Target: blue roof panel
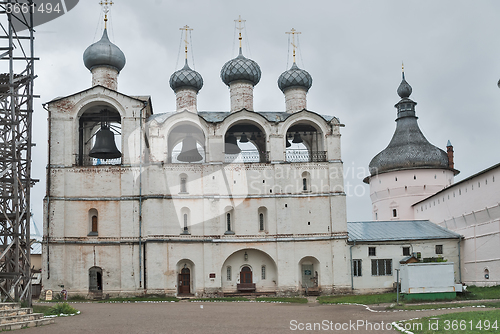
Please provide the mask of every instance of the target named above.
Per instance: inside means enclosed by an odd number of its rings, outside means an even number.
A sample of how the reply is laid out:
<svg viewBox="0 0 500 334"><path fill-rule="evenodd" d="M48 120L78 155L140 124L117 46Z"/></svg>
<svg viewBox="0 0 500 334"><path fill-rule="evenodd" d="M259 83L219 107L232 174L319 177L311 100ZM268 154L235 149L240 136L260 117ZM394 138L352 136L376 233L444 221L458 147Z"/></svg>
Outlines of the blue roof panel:
<svg viewBox="0 0 500 334"><path fill-rule="evenodd" d="M410 220L408 221L379 221L347 222L348 236L348 241L352 242L355 241L360 242L365 241L413 240L442 239L457 239L461 237L459 234L437 225L427 220Z"/></svg>

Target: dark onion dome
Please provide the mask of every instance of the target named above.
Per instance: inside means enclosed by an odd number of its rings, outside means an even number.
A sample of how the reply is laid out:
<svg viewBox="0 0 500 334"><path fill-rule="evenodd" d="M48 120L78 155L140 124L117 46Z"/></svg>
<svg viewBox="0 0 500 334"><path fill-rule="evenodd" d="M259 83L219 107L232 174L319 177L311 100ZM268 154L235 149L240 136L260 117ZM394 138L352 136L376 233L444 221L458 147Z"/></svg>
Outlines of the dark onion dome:
<svg viewBox="0 0 500 334"><path fill-rule="evenodd" d="M221 70L220 75L222 80L225 84L229 86L231 82L241 80L250 82L254 86L260 81L261 75L261 70L258 64L254 61L243 56L242 54L242 50L240 47L239 55L235 58L225 63Z"/></svg>
<svg viewBox="0 0 500 334"><path fill-rule="evenodd" d="M403 99L405 98L409 98L412 92L412 88L406 81L404 76L404 72L403 71L402 77L402 81L399 86L397 90L398 95Z"/></svg>
<svg viewBox="0 0 500 334"><path fill-rule="evenodd" d="M417 118L415 115L415 102L408 98L412 92L411 87L406 81L403 74L403 79L398 89L398 94L403 99L395 105L398 109L398 114L396 130L388 146L381 152L372 159L369 165L370 172L372 176L386 172L410 169L418 169L422 168L431 169L450 169L448 157L446 152L428 142L418 126Z"/></svg>
<svg viewBox="0 0 500 334"><path fill-rule="evenodd" d="M306 93L312 85L312 78L310 74L306 71L301 69L297 66L295 62L294 62L291 68L281 74L278 80L278 86L283 93L287 88L294 87L301 87L306 89Z"/></svg>
<svg viewBox="0 0 500 334"><path fill-rule="evenodd" d="M171 88L175 91L180 88L191 88L198 92L202 88L203 84L203 79L201 75L197 72L191 69L188 64L187 60L186 58L185 64L183 68L174 72L171 76L169 82Z"/></svg>
<svg viewBox="0 0 500 334"><path fill-rule="evenodd" d="M102 37L99 41L89 46L85 51L83 55L83 60L86 67L90 70L97 66L108 66L114 68L120 72L125 65L126 61L124 53L114 44L110 42L109 37L108 39L107 29L104 29Z"/></svg>

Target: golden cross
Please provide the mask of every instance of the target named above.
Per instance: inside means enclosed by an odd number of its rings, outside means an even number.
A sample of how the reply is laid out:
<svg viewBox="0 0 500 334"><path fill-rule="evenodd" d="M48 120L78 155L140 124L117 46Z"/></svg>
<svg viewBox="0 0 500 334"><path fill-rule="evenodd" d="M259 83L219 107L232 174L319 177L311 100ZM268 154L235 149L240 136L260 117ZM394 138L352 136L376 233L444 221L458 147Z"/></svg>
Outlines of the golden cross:
<svg viewBox="0 0 500 334"><path fill-rule="evenodd" d="M291 45L293 46L293 61L295 64L296 60L296 47L297 47L295 43L295 34L301 34L301 32L297 32L293 27L290 32L284 32L287 34L291 34L292 36L292 41Z"/></svg>
<svg viewBox="0 0 500 334"><path fill-rule="evenodd" d="M114 4L113 1L100 1L99 5L100 4L102 6L104 14L105 14L104 23L105 21L105 29L107 28L107 24L108 18L107 20L107 15L109 11L109 6L113 5Z"/></svg>
<svg viewBox="0 0 500 334"><path fill-rule="evenodd" d="M238 22L238 26L239 27L235 28L239 30L239 46L241 49L242 45L242 36L241 32L244 28L242 26L242 22L246 22L246 20L242 20L241 17L241 15L238 16L240 17L236 20L233 21Z"/></svg>
<svg viewBox="0 0 500 334"><path fill-rule="evenodd" d="M179 28L179 30L185 30L185 40L184 38L185 46L185 59L187 59L188 47L189 42L188 41L188 31L194 30L187 25L183 26L185 27Z"/></svg>

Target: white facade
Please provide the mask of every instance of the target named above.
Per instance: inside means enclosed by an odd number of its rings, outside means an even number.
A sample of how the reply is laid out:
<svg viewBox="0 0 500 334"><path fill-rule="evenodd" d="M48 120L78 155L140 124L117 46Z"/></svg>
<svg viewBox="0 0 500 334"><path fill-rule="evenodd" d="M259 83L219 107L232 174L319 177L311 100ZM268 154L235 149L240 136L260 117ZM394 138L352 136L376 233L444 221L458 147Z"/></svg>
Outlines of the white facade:
<svg viewBox="0 0 500 334"><path fill-rule="evenodd" d="M413 205L412 208L417 219L428 219L441 226L447 228L464 236L461 252L462 256L462 281L467 284L480 285L500 285L500 189L499 185L500 175L500 165L498 164L463 180Z"/></svg>
<svg viewBox="0 0 500 334"><path fill-rule="evenodd" d="M70 294L95 295L136 295L151 293L210 295L241 291L260 291L296 294L307 288L326 293L350 289L347 238L346 209L340 146L340 122L334 116L322 116L310 111L262 113L252 111L253 84L237 82L231 84L231 112L197 112L196 90L177 89L177 112L154 115L149 97L131 97L115 91L116 84L102 86L99 78L116 77L117 71L103 67L92 68L94 86L84 91L49 102L49 159L45 205L43 260L44 289L59 290L62 285ZM107 161L90 157L104 125L121 134L113 136L122 157ZM232 136L242 141L247 133L254 151L229 155L228 138ZM305 147L300 152L286 149L287 138L298 133ZM201 156L199 161L184 164L181 159L191 159L193 154Z"/></svg>
<svg viewBox="0 0 500 334"><path fill-rule="evenodd" d="M416 217L412 205L417 202L439 191L453 183L454 175L451 170L439 169L415 169L413 170L403 170L386 173L378 174L370 178L370 195L372 203L372 219L377 220L401 220L424 219Z"/></svg>
<svg viewBox="0 0 500 334"><path fill-rule="evenodd" d="M433 239L429 240L403 240L379 242L363 242L352 245L352 260L361 260L361 275L354 273L352 279L353 285L353 289L357 293L378 292L392 290L394 289L396 280L396 270L401 268L400 261L408 256L404 254L403 248L410 248L410 254L416 253L420 253L421 258L430 258L441 257L451 263L453 263L455 282L460 282L458 240L456 239ZM372 261L385 260L390 261L392 270L390 274L384 272L380 270L374 272L372 266ZM436 246L442 246L442 254L436 254ZM375 255L370 255L369 248L375 248Z"/></svg>

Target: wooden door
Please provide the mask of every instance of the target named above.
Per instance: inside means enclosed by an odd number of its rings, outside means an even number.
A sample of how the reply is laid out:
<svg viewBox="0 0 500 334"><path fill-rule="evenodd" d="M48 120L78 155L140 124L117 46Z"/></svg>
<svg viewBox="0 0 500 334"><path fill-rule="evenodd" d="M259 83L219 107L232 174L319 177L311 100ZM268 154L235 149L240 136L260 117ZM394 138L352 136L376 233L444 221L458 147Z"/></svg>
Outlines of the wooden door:
<svg viewBox="0 0 500 334"><path fill-rule="evenodd" d="M180 273L179 276L179 293L182 294L190 294L190 272L189 268L183 268Z"/></svg>
<svg viewBox="0 0 500 334"><path fill-rule="evenodd" d="M302 285L305 287L312 287L315 285L313 280L314 274L314 268L312 264L310 265L304 265L306 264L302 265Z"/></svg>
<svg viewBox="0 0 500 334"><path fill-rule="evenodd" d="M252 273L251 269L247 266L246 266L242 268L240 274L240 283L253 283L252 280Z"/></svg>

